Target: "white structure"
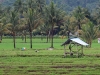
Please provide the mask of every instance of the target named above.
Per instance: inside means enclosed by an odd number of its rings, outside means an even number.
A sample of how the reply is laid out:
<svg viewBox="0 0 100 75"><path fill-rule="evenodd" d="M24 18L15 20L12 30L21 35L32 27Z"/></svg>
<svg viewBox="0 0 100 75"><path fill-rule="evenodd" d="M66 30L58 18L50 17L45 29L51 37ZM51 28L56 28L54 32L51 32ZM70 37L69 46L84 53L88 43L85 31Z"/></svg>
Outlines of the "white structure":
<svg viewBox="0 0 100 75"><path fill-rule="evenodd" d="M71 56L76 53L79 58L80 55L83 56L83 46L88 46L90 44L88 44L80 39L81 38L75 37L71 37L73 38L70 38L61 45L62 46L64 46L64 56L65 58L67 54L70 54ZM65 46L66 48L66 44L67 46L69 43L69 48L70 52L67 52ZM71 49L74 47L72 46L76 46L76 50L77 48L76 52L75 49Z"/></svg>
<svg viewBox="0 0 100 75"><path fill-rule="evenodd" d="M72 41L84 46L88 46L89 45L80 39L78 38L73 38L69 40L73 40Z"/></svg>
<svg viewBox="0 0 100 75"><path fill-rule="evenodd" d="M100 43L100 38L98 38L98 43Z"/></svg>

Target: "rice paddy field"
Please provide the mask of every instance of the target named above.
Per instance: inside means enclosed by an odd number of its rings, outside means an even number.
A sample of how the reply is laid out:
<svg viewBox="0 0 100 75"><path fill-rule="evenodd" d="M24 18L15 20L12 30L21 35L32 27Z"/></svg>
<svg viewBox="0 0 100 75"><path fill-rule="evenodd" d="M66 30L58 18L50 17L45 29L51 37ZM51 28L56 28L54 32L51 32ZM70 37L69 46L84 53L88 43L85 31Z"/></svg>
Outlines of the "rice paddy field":
<svg viewBox="0 0 100 75"><path fill-rule="evenodd" d="M98 41L96 40L94 40L91 48L88 48L84 47L84 56L77 58L77 56L75 55L72 57L68 55L67 54L66 58L63 57L64 53L64 48L60 45L67 39L62 39L58 38L54 39L54 49L52 50L48 50L48 49L51 45L51 43L46 43L46 39L41 40L41 39L34 38L33 41L33 47L34 48L30 49L30 43L28 38L26 43L20 39L16 39L16 49L13 48L13 40L11 39L3 39L2 43L0 43L0 75L100 75L100 44L96 42ZM23 47L27 48L24 50L22 50ZM68 50L68 47L67 48Z"/></svg>

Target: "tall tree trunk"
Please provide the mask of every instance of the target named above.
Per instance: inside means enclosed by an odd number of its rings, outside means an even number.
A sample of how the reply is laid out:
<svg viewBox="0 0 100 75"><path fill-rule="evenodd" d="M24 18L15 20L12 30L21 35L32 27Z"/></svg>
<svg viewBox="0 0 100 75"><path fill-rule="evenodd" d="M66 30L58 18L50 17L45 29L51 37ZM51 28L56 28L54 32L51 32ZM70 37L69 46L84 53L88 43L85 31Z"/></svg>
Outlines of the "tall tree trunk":
<svg viewBox="0 0 100 75"><path fill-rule="evenodd" d="M0 40L2 41L2 33L1 36Z"/></svg>
<svg viewBox="0 0 100 75"><path fill-rule="evenodd" d="M13 36L14 48L16 48L15 39L15 32L13 32Z"/></svg>
<svg viewBox="0 0 100 75"><path fill-rule="evenodd" d="M41 34L41 39L43 42L43 34Z"/></svg>
<svg viewBox="0 0 100 75"><path fill-rule="evenodd" d="M30 32L30 48L32 48L32 32Z"/></svg>
<svg viewBox="0 0 100 75"><path fill-rule="evenodd" d="M50 40L50 31L47 31L47 44Z"/></svg>
<svg viewBox="0 0 100 75"><path fill-rule="evenodd" d="M51 37L51 48L53 48L53 34Z"/></svg>
<svg viewBox="0 0 100 75"><path fill-rule="evenodd" d="M90 47L91 49L92 41L92 40L89 41Z"/></svg>
<svg viewBox="0 0 100 75"><path fill-rule="evenodd" d="M64 56L65 58L67 54L66 53L66 45L64 45Z"/></svg>
<svg viewBox="0 0 100 75"><path fill-rule="evenodd" d="M2 41L2 36L4 35L1 35L1 39Z"/></svg>
<svg viewBox="0 0 100 75"><path fill-rule="evenodd" d="M50 29L49 31L48 38L49 42L51 42L51 34L52 36Z"/></svg>
<svg viewBox="0 0 100 75"><path fill-rule="evenodd" d="M78 21L78 29L81 30L80 18Z"/></svg>
<svg viewBox="0 0 100 75"><path fill-rule="evenodd" d="M67 32L68 40L70 37L70 31Z"/></svg>
<svg viewBox="0 0 100 75"><path fill-rule="evenodd" d="M52 23L51 34L51 48L53 48L53 27L54 25Z"/></svg>
<svg viewBox="0 0 100 75"><path fill-rule="evenodd" d="M47 35L47 44L48 42L48 33Z"/></svg>
<svg viewBox="0 0 100 75"><path fill-rule="evenodd" d="M2 33L0 36L0 44L2 41Z"/></svg>
<svg viewBox="0 0 100 75"><path fill-rule="evenodd" d="M25 35L25 44L26 42L26 33Z"/></svg>
<svg viewBox="0 0 100 75"><path fill-rule="evenodd" d="M25 32L25 44L26 42L26 30Z"/></svg>
<svg viewBox="0 0 100 75"><path fill-rule="evenodd" d="M0 33L0 39L2 42L2 35L4 34Z"/></svg>

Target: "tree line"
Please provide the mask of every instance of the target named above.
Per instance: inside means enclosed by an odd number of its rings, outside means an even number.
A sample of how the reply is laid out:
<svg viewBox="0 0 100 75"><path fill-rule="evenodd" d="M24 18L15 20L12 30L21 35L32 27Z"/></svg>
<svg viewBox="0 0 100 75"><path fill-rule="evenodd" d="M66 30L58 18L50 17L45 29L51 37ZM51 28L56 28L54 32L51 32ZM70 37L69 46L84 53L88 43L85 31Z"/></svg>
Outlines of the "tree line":
<svg viewBox="0 0 100 75"><path fill-rule="evenodd" d="M53 48L53 37L56 33L56 35L61 35L68 36L69 39L70 34L72 34L79 37L83 38L86 42L90 44L91 47L92 41L92 40L97 38L100 37L100 27L99 22L100 24L99 18L100 8L99 4L98 7L94 10L98 12L91 12L86 8L84 8L80 6L76 7L72 12L68 13L52 1L51 1L47 5L46 0L16 0L13 5L13 6L9 7L11 6L3 7L4 6L0 5L0 30L1 42L2 40L2 36L5 34L9 34L13 36L14 48L16 48L16 37L17 35L24 36L26 43L26 35L29 35L30 37L30 48L32 48L32 39L34 32L37 36L37 34L43 35L43 34L47 36L47 43L50 36L51 40L51 48Z"/></svg>

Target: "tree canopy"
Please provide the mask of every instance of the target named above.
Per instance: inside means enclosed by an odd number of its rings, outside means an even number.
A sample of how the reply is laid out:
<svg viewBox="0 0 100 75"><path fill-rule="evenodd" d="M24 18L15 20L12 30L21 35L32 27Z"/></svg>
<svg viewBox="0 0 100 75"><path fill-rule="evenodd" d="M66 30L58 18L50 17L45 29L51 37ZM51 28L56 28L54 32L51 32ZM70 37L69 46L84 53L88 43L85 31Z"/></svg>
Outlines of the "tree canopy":
<svg viewBox="0 0 100 75"><path fill-rule="evenodd" d="M43 34L47 36L47 43L48 41L48 37L51 38L51 46L53 49L53 39L54 35L61 35L68 36L68 38L70 34L72 34L76 36L80 37L84 39L90 44L92 43L92 40L98 37L100 30L100 10L99 0L62 0L25 0L4 0L0 6L0 35L2 40L2 35L8 34L13 35L14 47L15 49L15 40L17 35L20 35L25 37L26 39L26 35L29 35L30 39L30 48L32 48L32 38L34 34L37 35L43 35ZM94 4L97 3L97 6L94 6ZM90 37L88 41L88 39L86 36ZM91 7L89 7L89 3L91 6ZM92 6L94 7L92 8L91 8ZM6 2L6 6L5 4ZM96 11L98 12L95 12ZM26 43L26 40L25 41Z"/></svg>

